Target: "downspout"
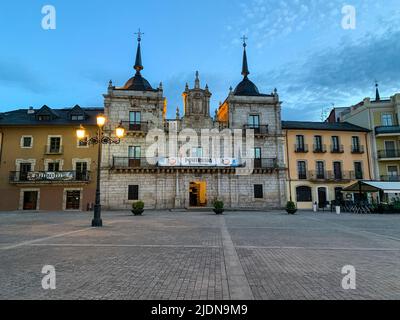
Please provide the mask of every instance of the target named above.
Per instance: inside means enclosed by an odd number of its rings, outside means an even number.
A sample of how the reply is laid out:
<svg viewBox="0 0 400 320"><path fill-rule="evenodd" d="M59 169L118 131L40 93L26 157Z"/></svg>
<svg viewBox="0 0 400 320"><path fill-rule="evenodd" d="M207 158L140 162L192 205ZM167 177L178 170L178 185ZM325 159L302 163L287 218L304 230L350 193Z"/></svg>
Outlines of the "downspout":
<svg viewBox="0 0 400 320"><path fill-rule="evenodd" d="M0 131L0 168L1 166L1 162L3 149L4 137L4 132Z"/></svg>
<svg viewBox="0 0 400 320"><path fill-rule="evenodd" d="M369 179L372 180L371 168L370 161L370 156L368 140L368 133L365 133L365 137L366 147L367 155L368 169L369 175Z"/></svg>
<svg viewBox="0 0 400 320"><path fill-rule="evenodd" d="M288 130L284 130L285 134L286 146L286 159L288 167L288 175L289 189L289 193L290 201L292 201L292 192L291 175L289 159L289 152L288 135Z"/></svg>

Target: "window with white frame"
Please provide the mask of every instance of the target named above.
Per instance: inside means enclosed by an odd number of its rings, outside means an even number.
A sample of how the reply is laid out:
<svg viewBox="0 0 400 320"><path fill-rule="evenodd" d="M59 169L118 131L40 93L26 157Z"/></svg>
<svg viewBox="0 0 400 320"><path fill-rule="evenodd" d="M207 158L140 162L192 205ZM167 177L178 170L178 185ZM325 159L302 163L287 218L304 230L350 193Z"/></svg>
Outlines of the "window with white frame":
<svg viewBox="0 0 400 320"><path fill-rule="evenodd" d="M393 118L392 114L387 113L383 113L385 114L382 114L382 120L381 118L382 126L393 126Z"/></svg>
<svg viewBox="0 0 400 320"><path fill-rule="evenodd" d="M20 144L21 148L32 148L33 144L33 137L31 136L22 136L21 138L21 142Z"/></svg>

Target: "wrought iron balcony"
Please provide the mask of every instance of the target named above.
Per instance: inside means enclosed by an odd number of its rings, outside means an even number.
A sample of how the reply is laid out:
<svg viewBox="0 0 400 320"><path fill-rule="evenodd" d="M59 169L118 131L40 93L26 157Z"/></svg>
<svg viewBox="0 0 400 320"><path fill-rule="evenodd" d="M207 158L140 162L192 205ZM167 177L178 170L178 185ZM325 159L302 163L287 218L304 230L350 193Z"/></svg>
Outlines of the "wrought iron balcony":
<svg viewBox="0 0 400 320"><path fill-rule="evenodd" d="M31 171L27 172L15 171L11 171L9 177L9 182L12 183L63 183L90 182L90 171L79 172L81 171L58 171L54 172L44 171Z"/></svg>
<svg viewBox="0 0 400 320"><path fill-rule="evenodd" d="M269 129L268 125L244 125L243 128L243 130L254 130L254 134L257 135L266 135L269 133Z"/></svg>
<svg viewBox="0 0 400 320"><path fill-rule="evenodd" d="M46 145L45 148L45 154L48 155L58 155L63 154L63 146L58 146Z"/></svg>
<svg viewBox="0 0 400 320"><path fill-rule="evenodd" d="M327 151L326 145L320 145L314 144L313 147L313 152L316 153L326 153Z"/></svg>
<svg viewBox="0 0 400 320"><path fill-rule="evenodd" d="M295 152L298 153L307 153L309 152L308 148L308 144L299 145L297 144L293 147L295 148Z"/></svg>
<svg viewBox="0 0 400 320"><path fill-rule="evenodd" d="M258 159L242 159L242 165L244 166L246 165L246 161L250 161L253 160L254 162L254 168L257 169L272 169L277 167L278 166L277 161L277 159L273 158L260 158Z"/></svg>
<svg viewBox="0 0 400 320"><path fill-rule="evenodd" d="M311 181L346 181L357 180L356 175L354 171L336 171L338 172L332 171L309 171L308 174L308 179Z"/></svg>
<svg viewBox="0 0 400 320"><path fill-rule="evenodd" d="M149 128L149 123L147 122L137 122L127 121L123 121L122 120L121 125L126 131L127 132L148 132Z"/></svg>
<svg viewBox="0 0 400 320"><path fill-rule="evenodd" d="M331 145L331 153L344 153L344 146L342 145L336 146L338 145Z"/></svg>
<svg viewBox="0 0 400 320"><path fill-rule="evenodd" d="M379 151L378 152L378 158L381 159L389 159L400 158L400 150L381 150Z"/></svg>
<svg viewBox="0 0 400 320"><path fill-rule="evenodd" d="M359 146L352 146L351 148L351 152L354 154L361 154L365 153L364 148L365 147L361 145Z"/></svg>
<svg viewBox="0 0 400 320"><path fill-rule="evenodd" d="M375 128L375 134L378 135L383 135L381 134L390 135L395 135L399 134L400 136L400 126L380 126Z"/></svg>
<svg viewBox="0 0 400 320"><path fill-rule="evenodd" d="M133 169L148 168L167 167L171 168L178 167L189 167L214 168L223 167L227 168L232 167L247 167L251 166L251 161L253 161L254 169L273 169L278 167L277 158L271 158L247 159L234 160L229 158L223 159L219 159L195 157L176 158L164 159L164 160L157 158L142 158L120 157L113 156L112 168L119 169Z"/></svg>

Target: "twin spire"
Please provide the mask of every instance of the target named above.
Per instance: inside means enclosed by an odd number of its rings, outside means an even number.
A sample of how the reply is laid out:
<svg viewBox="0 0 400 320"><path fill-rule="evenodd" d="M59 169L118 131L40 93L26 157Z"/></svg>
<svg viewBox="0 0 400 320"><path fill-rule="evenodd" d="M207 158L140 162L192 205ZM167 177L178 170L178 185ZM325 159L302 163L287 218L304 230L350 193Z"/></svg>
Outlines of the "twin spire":
<svg viewBox="0 0 400 320"><path fill-rule="evenodd" d="M141 70L145 69L144 68L142 63L141 50L141 45L142 35L144 35L139 28L138 32L134 34L137 35L137 39L138 43L136 56L134 68L136 71L136 73L140 75ZM243 44L244 52L243 50L242 74L245 79L247 79L248 75L250 74L248 66L246 49L247 45L246 40L248 40L249 39L245 36L244 35L241 39L243 40ZM196 73L195 87L198 88L200 86L198 72L196 72ZM378 86L377 88L377 97L379 97Z"/></svg>

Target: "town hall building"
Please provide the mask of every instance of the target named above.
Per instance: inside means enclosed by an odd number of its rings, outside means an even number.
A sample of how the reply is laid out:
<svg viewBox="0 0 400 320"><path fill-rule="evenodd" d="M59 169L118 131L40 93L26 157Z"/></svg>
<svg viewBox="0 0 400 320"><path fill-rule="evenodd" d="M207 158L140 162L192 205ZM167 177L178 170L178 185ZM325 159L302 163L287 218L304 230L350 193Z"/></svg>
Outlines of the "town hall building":
<svg viewBox="0 0 400 320"><path fill-rule="evenodd" d="M161 82L156 89L142 76L143 68L141 50L141 36L139 32L135 66L135 75L121 87L115 86L110 82L107 92L104 96L104 113L108 120L105 130L106 134L112 135L113 129L120 124L126 129L126 135L119 144L104 146L102 156L101 181L102 207L110 210L129 209L134 201L140 200L144 202L147 209L181 209L193 207L211 207L214 200L223 200L226 208L278 209L285 206L286 199L286 170L284 162L284 140L281 121L281 104L276 88L271 94L263 94L249 78L249 72L245 41L243 55L242 72L243 80L233 89L231 88L225 101L221 103L214 115L210 114L210 99L212 94L207 85L202 88L199 72L195 76L194 85L186 84L183 91L184 111L183 117L177 108L175 119L166 119L167 107ZM197 133L199 143L182 152L182 145L189 140L180 139L184 133ZM199 141L210 141L210 136L201 139L203 132L221 133L224 138L211 145L202 145ZM149 150L156 141L162 141L166 150L158 149L149 155ZM148 139L156 133L164 138ZM178 141L177 147L173 147L173 141ZM230 155L224 152L232 149Z"/></svg>

